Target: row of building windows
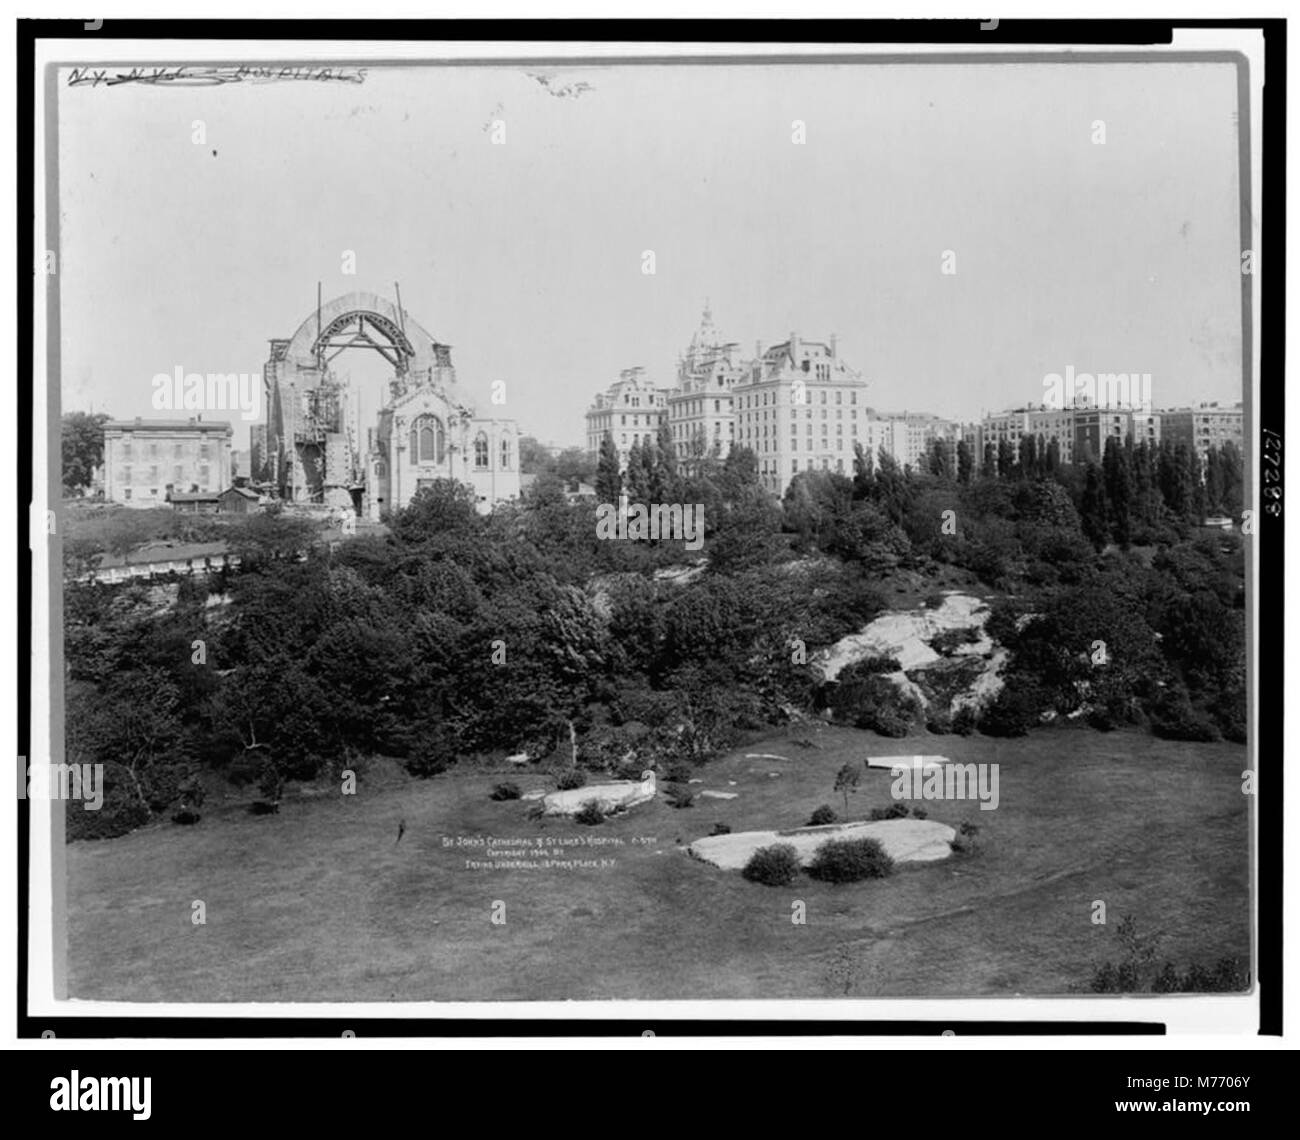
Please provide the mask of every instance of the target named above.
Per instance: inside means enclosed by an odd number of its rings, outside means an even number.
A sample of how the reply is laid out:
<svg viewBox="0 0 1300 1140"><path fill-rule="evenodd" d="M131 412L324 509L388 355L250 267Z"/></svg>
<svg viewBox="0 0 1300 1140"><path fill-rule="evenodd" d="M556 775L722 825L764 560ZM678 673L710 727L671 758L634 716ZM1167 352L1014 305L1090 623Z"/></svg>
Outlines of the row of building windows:
<svg viewBox="0 0 1300 1140"><path fill-rule="evenodd" d="M144 468L134 468L129 464L117 468L116 481L123 486L137 481L148 484L157 483L160 478L160 466L154 465L147 468L147 477ZM178 484L185 482L186 470L181 464L173 467L173 483ZM206 486L210 477L210 467L204 464L199 470L199 482Z"/></svg>
<svg viewBox="0 0 1300 1140"><path fill-rule="evenodd" d="M769 405L768 392L765 391L756 396L752 394L740 396L740 407L745 408L763 407ZM844 390L836 389L834 393L834 403L838 405L843 403ZM829 393L825 390L821 390L819 394L821 404L827 404ZM856 390L851 390L849 403L854 406L858 403ZM771 405L776 406L779 402L776 398L776 393L772 392ZM812 402L811 393L805 393L808 403Z"/></svg>
<svg viewBox="0 0 1300 1140"><path fill-rule="evenodd" d="M161 457L160 449L161 445L155 442L141 445L141 453L139 458L156 459ZM136 458L133 452L133 443L124 440L117 444L116 450L122 459L127 460ZM179 442L173 445L172 458L184 458L186 453L186 445ZM209 444L199 444L199 456L203 459L209 459L211 455Z"/></svg>

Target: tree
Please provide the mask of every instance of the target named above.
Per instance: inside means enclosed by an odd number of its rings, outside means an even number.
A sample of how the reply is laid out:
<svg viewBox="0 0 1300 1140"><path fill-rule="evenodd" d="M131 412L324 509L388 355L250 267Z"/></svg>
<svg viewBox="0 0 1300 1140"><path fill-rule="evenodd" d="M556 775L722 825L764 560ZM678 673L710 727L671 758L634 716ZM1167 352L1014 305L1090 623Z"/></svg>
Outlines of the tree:
<svg viewBox="0 0 1300 1140"><path fill-rule="evenodd" d="M1020 438L1017 450L1017 467L1018 477L1024 479L1032 478L1036 474L1037 460L1036 438L1032 434L1024 433Z"/></svg>
<svg viewBox="0 0 1300 1140"><path fill-rule="evenodd" d="M95 468L102 464L104 444L103 425L111 417L102 413L71 412L63 415L61 427L62 463L62 484L70 492L82 492L90 486Z"/></svg>
<svg viewBox="0 0 1300 1140"><path fill-rule="evenodd" d="M568 488L576 491L579 482L594 483L597 464L593 454L580 448L571 447L563 449L553 461L553 473L561 479Z"/></svg>
<svg viewBox="0 0 1300 1140"><path fill-rule="evenodd" d="M860 442L854 441L854 450L853 497L855 501L875 498L875 490L874 456L872 452L864 449Z"/></svg>
<svg viewBox="0 0 1300 1140"><path fill-rule="evenodd" d="M1112 436L1106 440L1103 459L1104 486L1108 517L1112 535L1122 549L1128 549L1131 539L1131 509L1133 494L1133 483L1128 449Z"/></svg>
<svg viewBox="0 0 1300 1140"><path fill-rule="evenodd" d="M521 474L540 474L551 469L553 465L553 460L551 454L534 436L521 436L518 441L519 470Z"/></svg>
<svg viewBox="0 0 1300 1140"><path fill-rule="evenodd" d="M1085 535L1098 551L1102 550L1107 540L1108 534L1107 507L1103 480L1096 463L1089 463L1086 470L1085 487L1080 509L1081 521Z"/></svg>
<svg viewBox="0 0 1300 1140"><path fill-rule="evenodd" d="M832 791L843 794L845 813L848 813L848 796L850 792L855 792L859 785L861 777L861 770L852 763L846 763L838 770Z"/></svg>
<svg viewBox="0 0 1300 1140"><path fill-rule="evenodd" d="M650 459L651 464L650 479L650 501L656 503L670 503L680 501L680 483L677 464L675 444L673 440L671 427L665 422L660 425L653 453Z"/></svg>
<svg viewBox="0 0 1300 1140"><path fill-rule="evenodd" d="M989 441L984 445L981 469L981 479L994 479L998 473L998 453L993 442Z"/></svg>
<svg viewBox="0 0 1300 1140"><path fill-rule="evenodd" d="M952 477L952 456L949 442L943 438L937 438L931 441L929 452L929 470L931 474L940 479L947 480Z"/></svg>
<svg viewBox="0 0 1300 1140"><path fill-rule="evenodd" d="M600 446L596 477L596 485L597 497L600 502L617 505L622 489L622 480L618 452L613 439L612 433L607 431L603 437Z"/></svg>
<svg viewBox="0 0 1300 1140"><path fill-rule="evenodd" d="M1016 451L1016 445L1009 440L1000 440L997 446L997 474L1000 479L1006 480L1015 477Z"/></svg>
<svg viewBox="0 0 1300 1140"><path fill-rule="evenodd" d="M973 457L971 447L967 440L961 439L957 447L957 471L958 481L962 484L969 484L972 478L973 464Z"/></svg>

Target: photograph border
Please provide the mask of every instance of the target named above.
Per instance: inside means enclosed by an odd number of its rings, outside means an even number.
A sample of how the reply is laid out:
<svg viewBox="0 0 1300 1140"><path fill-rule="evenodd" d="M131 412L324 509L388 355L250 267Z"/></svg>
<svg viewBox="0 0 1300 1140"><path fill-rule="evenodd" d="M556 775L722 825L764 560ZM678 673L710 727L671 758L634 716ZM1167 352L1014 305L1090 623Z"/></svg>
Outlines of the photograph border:
<svg viewBox="0 0 1300 1140"><path fill-rule="evenodd" d="M551 62L561 65L725 65L1043 62L1234 62L1239 70L1241 249L1267 245L1267 256L1255 259L1259 309L1253 307L1251 276L1242 279L1243 435L1247 502L1258 502L1255 472L1264 438L1284 440L1285 264L1285 20L1001 21L996 34L999 43L1043 45L1134 45L1134 51L1096 52L1062 50L844 54L726 56L582 56L379 60L327 54L330 66L511 66ZM94 62L94 43L117 39L300 41L310 49L292 64L312 63L310 45L317 41L448 43L460 41L534 42L830 44L871 48L884 44L989 44L977 21L315 21L112 20L90 32L78 20L18 22L18 248L58 250L57 105L54 68ZM31 801L20 798L18 816L18 1037L311 1037L336 1037L348 1031L367 1036L624 1036L649 1032L678 1036L932 1035L947 1030L966 1035L1140 1035L1165 1033L1163 1022L1143 1019L1139 1005L1128 1022L1082 1020L1042 1021L962 1020L961 998L939 998L953 1015L920 1020L679 1018L655 1012L624 1018L592 1018L575 1001L573 1018L280 1016L32 1015L28 1012ZM1284 515L1259 514L1246 554L1247 580L1259 582L1248 608L1247 652L1254 669L1248 709L1254 728L1249 753L1268 792L1254 803L1254 988L1258 995L1261 1035L1282 1032L1282 648ZM35 268L17 265L19 458L18 749L21 783L32 740L32 543L52 538L48 580L51 649L61 643L61 561L45 520L60 487L59 292L57 279L45 293L45 377L34 374ZM1175 30L1257 29L1263 33L1265 74L1260 121L1251 121L1248 61L1234 51L1141 51L1140 46L1170 43ZM45 218L53 233L36 235L36 85L44 84ZM46 503L36 498L34 463L35 386L46 390ZM55 946L62 935L62 803L51 804ZM62 652L52 652L43 672L49 690L51 730L62 725ZM1251 131L1259 132L1261 218L1258 231L1252 229ZM67 41L68 56L37 74L36 42L51 39ZM1261 379L1257 404L1251 388L1257 336ZM218 54L195 65L248 62ZM52 759L58 759L62 743L51 737ZM81 61L74 41L92 48ZM838 1003L860 1009L866 998Z"/></svg>

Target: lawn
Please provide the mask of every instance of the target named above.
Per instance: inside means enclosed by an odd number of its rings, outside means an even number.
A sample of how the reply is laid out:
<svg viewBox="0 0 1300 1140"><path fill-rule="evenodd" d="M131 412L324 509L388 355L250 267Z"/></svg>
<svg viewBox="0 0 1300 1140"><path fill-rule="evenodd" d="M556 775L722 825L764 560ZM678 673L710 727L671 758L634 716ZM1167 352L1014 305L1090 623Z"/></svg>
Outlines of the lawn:
<svg viewBox="0 0 1300 1140"><path fill-rule="evenodd" d="M1248 798L1240 791L1247 750L1237 745L1168 743L1137 733L1048 728L1016 741L925 735L888 741L868 732L817 725L768 736L703 767L697 788L736 792L735 800L697 798L690 808L672 809L662 797L598 826L526 819L526 803L487 798L500 773L464 772L422 781L361 781L355 794L287 797L278 815L255 817L238 810L207 812L196 827L161 824L115 840L73 843L68 850L68 978L73 998L140 1001L352 1001L771 998L1053 995L1085 982L1095 963L1120 956L1113 928L1128 913L1142 932L1160 935L1159 955L1181 966L1234 954L1249 961ZM900 869L889 879L838 887L801 879L789 888L766 888L697 861L677 849L723 822L735 830L801 826L822 802L843 813L843 800L831 790L839 766L873 755L919 752L1000 766L1000 805L982 812L976 803L926 803L932 820L980 824L976 854ZM466 861L495 864L482 847L456 843L490 836L553 841L529 860L595 861L598 865L527 869L469 868ZM890 774L866 770L847 817L890 804ZM1093 900L1105 901L1109 924L1093 925ZM513 776L524 790L544 786L540 774ZM806 925L790 921L795 900L806 903ZM193 901L205 903L206 925L191 923ZM746 759L746 753L774 753L786 759Z"/></svg>

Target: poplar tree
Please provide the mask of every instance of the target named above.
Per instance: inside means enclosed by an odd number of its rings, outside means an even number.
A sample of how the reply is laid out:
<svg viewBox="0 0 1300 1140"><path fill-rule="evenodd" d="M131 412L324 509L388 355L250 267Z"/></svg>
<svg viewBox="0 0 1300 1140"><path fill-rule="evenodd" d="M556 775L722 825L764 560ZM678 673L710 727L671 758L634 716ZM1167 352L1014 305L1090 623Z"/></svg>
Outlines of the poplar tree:
<svg viewBox="0 0 1300 1140"><path fill-rule="evenodd" d="M596 476L596 485L597 497L600 502L617 505L622 487L622 479L620 474L618 453L614 443L612 433L607 431L601 441Z"/></svg>

